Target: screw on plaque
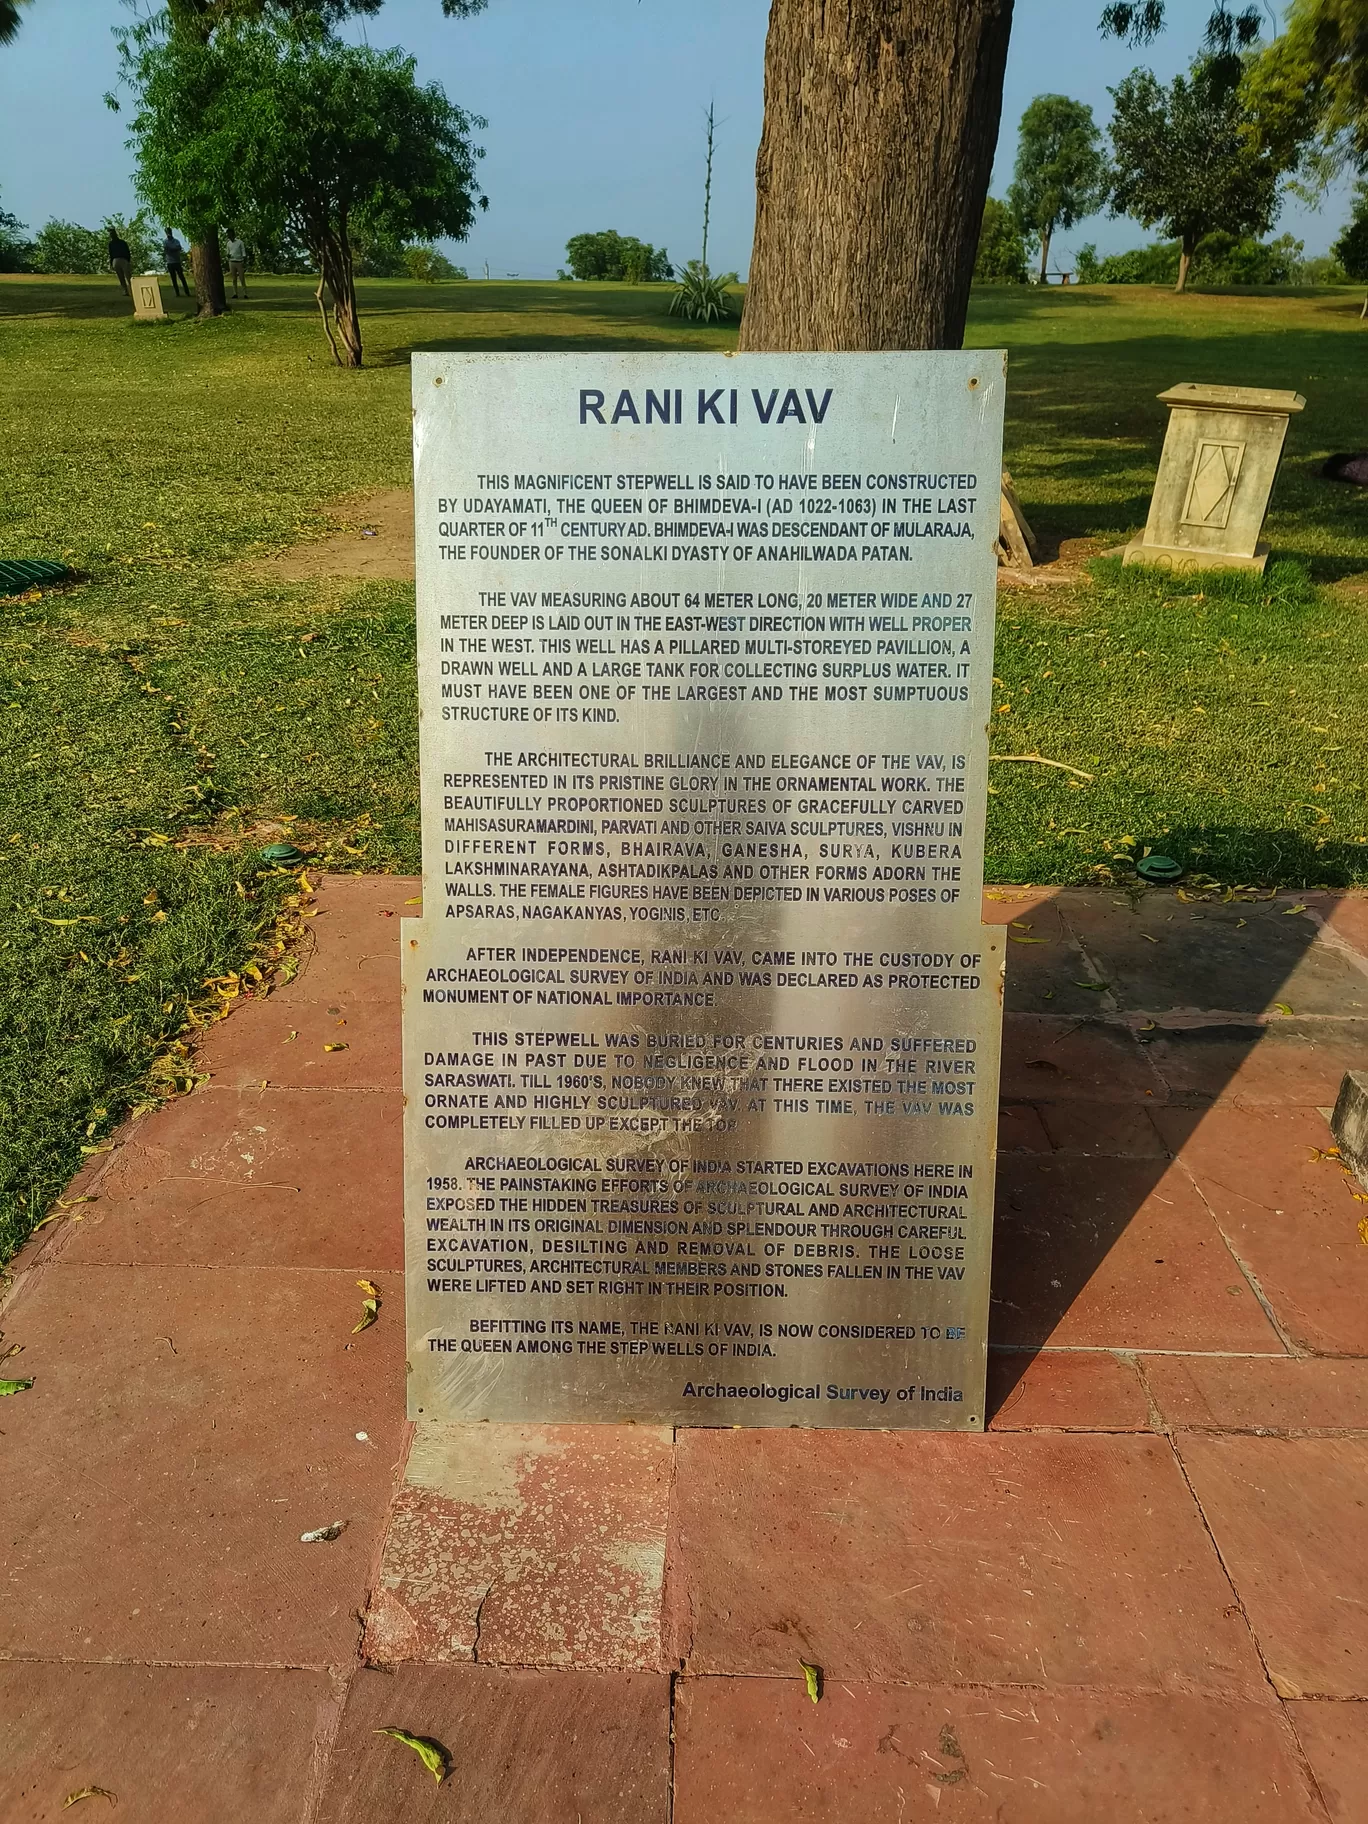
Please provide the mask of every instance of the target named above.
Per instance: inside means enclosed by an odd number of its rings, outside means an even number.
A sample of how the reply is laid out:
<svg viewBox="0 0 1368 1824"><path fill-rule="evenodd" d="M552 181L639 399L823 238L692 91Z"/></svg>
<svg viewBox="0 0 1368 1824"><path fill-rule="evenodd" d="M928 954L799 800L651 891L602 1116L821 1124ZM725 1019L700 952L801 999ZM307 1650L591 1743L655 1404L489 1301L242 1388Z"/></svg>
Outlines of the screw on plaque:
<svg viewBox="0 0 1368 1824"><path fill-rule="evenodd" d="M1156 883L1171 883L1181 878L1185 871L1184 865L1174 859L1164 855L1152 854L1142 857L1136 864L1136 872L1145 880Z"/></svg>

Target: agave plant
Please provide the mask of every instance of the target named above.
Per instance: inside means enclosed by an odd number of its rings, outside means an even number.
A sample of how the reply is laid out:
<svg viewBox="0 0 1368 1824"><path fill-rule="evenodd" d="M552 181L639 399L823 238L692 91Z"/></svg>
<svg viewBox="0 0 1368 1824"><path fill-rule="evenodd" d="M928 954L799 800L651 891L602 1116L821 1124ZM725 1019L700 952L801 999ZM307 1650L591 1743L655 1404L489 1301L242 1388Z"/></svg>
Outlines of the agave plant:
<svg viewBox="0 0 1368 1824"><path fill-rule="evenodd" d="M701 260L687 262L680 275L679 282L670 300L670 313L680 315L692 321L707 323L731 317L733 307L728 288L738 283L738 276L734 271L723 274L710 273Z"/></svg>

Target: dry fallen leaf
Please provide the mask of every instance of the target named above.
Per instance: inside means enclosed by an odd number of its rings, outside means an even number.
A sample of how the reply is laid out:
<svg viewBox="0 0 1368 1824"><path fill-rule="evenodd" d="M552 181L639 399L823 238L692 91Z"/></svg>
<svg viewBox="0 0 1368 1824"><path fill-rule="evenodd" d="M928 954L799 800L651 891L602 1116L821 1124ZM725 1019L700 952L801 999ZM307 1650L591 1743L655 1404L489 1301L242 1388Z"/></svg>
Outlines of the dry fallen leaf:
<svg viewBox="0 0 1368 1824"><path fill-rule="evenodd" d="M306 1543L331 1542L340 1536L346 1527L347 1521L340 1521L323 1527L304 1532L300 1536L300 1543Z"/></svg>
<svg viewBox="0 0 1368 1824"><path fill-rule="evenodd" d="M117 1797L112 1791L98 1786L91 1785L73 1792L66 1797L63 1804L63 1809L68 1808L84 1800L96 1797L104 1797L112 1804L117 1804Z"/></svg>
<svg viewBox="0 0 1368 1824"><path fill-rule="evenodd" d="M363 1313L361 1319L351 1332L354 1336L369 1327L377 1321L380 1303L378 1297L368 1297L363 1300Z"/></svg>
<svg viewBox="0 0 1368 1824"><path fill-rule="evenodd" d="M443 1745L430 1738L425 1738L396 1727L384 1727L375 1732L392 1738L414 1751L439 1785L447 1777L450 1770L450 1754Z"/></svg>
<svg viewBox="0 0 1368 1824"><path fill-rule="evenodd" d="M333 1042L324 1044L324 1050L329 1053L342 1051L348 1048L347 1042Z"/></svg>

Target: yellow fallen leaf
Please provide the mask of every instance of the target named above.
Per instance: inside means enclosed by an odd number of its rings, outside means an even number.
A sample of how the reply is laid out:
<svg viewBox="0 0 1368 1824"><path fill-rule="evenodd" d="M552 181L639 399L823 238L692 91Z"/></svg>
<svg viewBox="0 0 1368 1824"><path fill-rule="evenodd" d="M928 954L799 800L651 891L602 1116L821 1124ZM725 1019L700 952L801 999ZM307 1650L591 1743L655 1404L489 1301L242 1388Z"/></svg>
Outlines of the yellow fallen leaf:
<svg viewBox="0 0 1368 1824"><path fill-rule="evenodd" d="M1293 1010L1289 1003L1281 1001L1274 1003L1275 1010L1285 1016L1293 1016Z"/></svg>
<svg viewBox="0 0 1368 1824"><path fill-rule="evenodd" d="M800 1660L799 1663L803 1673L806 1692L812 1703L817 1704L820 1700L822 1693L823 1673L819 1666Z"/></svg>
<svg viewBox="0 0 1368 1824"><path fill-rule="evenodd" d="M1009 941L1019 944L1033 944L1037 945L1048 944L1050 940L1026 936L1019 936L1009 930L1008 935Z"/></svg>
<svg viewBox="0 0 1368 1824"><path fill-rule="evenodd" d="M353 1329L352 1334L358 1334L375 1323L378 1317L380 1302L378 1297L368 1297L363 1300L363 1314L360 1321Z"/></svg>
<svg viewBox="0 0 1368 1824"><path fill-rule="evenodd" d="M1304 913L1308 910L1304 903L1299 903L1290 907L1284 909L1283 916L1289 916Z"/></svg>
<svg viewBox="0 0 1368 1824"><path fill-rule="evenodd" d="M356 1282L357 1286L370 1297L378 1299L380 1295L378 1289L372 1282L367 1279L358 1279Z"/></svg>
<svg viewBox="0 0 1368 1824"><path fill-rule="evenodd" d="M1110 983L1104 982L1080 981L1075 981L1073 985L1091 991L1102 992L1108 989Z"/></svg>
<svg viewBox="0 0 1368 1824"><path fill-rule="evenodd" d="M73 1792L66 1797L63 1804L63 1809L68 1808L84 1800L96 1797L104 1797L112 1804L117 1804L117 1797L112 1791L98 1786L91 1785Z"/></svg>
<svg viewBox="0 0 1368 1824"><path fill-rule="evenodd" d="M324 1052L339 1052L349 1048L345 1042L333 1042L324 1044Z"/></svg>
<svg viewBox="0 0 1368 1824"><path fill-rule="evenodd" d="M375 1732L392 1738L414 1751L439 1785L448 1776L450 1769L450 1755L444 1746L431 1738L425 1738L396 1727L379 1728Z"/></svg>

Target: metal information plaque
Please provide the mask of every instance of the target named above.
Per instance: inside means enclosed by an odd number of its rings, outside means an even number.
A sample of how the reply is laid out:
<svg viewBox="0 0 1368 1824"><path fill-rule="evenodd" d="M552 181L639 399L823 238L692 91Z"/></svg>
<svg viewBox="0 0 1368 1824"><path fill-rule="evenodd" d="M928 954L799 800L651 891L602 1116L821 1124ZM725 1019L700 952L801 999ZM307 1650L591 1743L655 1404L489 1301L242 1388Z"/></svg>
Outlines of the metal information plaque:
<svg viewBox="0 0 1368 1824"><path fill-rule="evenodd" d="M424 882L423 918L403 926L410 1414L452 1419L980 1429L983 1421L1003 943L980 911L1004 383L1001 352L868 355L416 355L413 361Z"/></svg>

